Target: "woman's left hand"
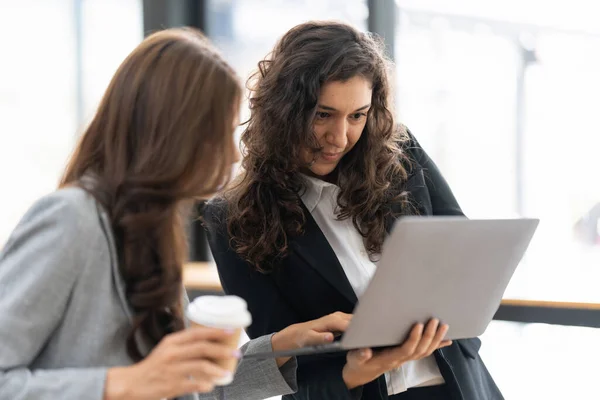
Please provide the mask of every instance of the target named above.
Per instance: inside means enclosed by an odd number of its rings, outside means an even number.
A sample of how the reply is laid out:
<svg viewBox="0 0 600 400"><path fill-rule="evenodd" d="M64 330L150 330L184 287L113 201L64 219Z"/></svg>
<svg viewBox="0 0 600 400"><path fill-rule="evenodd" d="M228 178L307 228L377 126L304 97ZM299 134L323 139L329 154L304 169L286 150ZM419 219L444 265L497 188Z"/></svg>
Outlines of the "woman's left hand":
<svg viewBox="0 0 600 400"><path fill-rule="evenodd" d="M281 331L274 334L271 339L272 345L274 351L288 350L333 342L335 335L344 332L347 328L353 315L340 312L336 312L318 319L306 322L291 325ZM282 357L276 359L279 368L291 358L289 357Z"/></svg>

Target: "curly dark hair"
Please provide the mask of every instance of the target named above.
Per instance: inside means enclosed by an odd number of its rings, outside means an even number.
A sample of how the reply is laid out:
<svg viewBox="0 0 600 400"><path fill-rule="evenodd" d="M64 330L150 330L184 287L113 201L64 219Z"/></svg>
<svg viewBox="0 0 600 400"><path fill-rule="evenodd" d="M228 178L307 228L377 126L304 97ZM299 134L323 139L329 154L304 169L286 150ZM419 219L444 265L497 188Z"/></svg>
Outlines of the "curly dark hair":
<svg viewBox="0 0 600 400"><path fill-rule="evenodd" d="M396 183L405 181L407 176L401 144L408 138L406 131L396 127L390 105L390 86L387 71L392 64L385 58L382 40L369 33L363 33L346 24L334 22L309 22L294 27L283 36L268 57L258 63L258 69L249 79L251 115L242 136L244 150L243 171L232 186L223 194L227 204L227 228L233 248L239 256L262 272L269 272L288 251L288 238L302 234L305 217L299 196L306 187L300 172L306 165L302 163L301 150L308 148L319 150L312 126L321 87L327 81L346 81L359 75L372 83L372 104L363 133L353 149L338 164L336 174L341 186L337 201L339 206L338 219L352 218L353 224L364 238L366 248L371 256L380 252L385 235L385 220L391 212L390 203L407 200Z"/></svg>
<svg viewBox="0 0 600 400"><path fill-rule="evenodd" d="M210 197L228 181L235 156L233 133L234 115L240 103L242 88L235 73L199 31L188 29L170 29L155 33L147 38L129 55L116 72L99 106L96 114L80 140L61 181L61 186L79 186L89 192L104 206L111 221L119 258L119 267L126 286L126 295L134 315L133 325L126 343L128 353L135 361L144 357L138 345L138 337L155 346L166 334L183 329L182 290L182 270L186 255L185 223L187 211L195 199Z"/></svg>

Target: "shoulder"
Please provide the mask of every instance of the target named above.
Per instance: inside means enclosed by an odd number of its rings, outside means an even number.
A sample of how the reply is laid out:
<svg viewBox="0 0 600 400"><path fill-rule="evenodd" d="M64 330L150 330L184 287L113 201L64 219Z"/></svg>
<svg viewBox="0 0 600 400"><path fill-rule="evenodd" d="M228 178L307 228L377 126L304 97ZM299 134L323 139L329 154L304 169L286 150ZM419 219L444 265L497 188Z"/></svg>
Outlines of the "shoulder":
<svg viewBox="0 0 600 400"><path fill-rule="evenodd" d="M226 219L229 203L224 197L216 197L204 203L202 210L202 214L204 219L212 221L218 221L216 220Z"/></svg>
<svg viewBox="0 0 600 400"><path fill-rule="evenodd" d="M229 203L225 198L220 196L212 199L204 204L202 208L202 220L204 225L210 232L214 232L218 230L226 229Z"/></svg>
<svg viewBox="0 0 600 400"><path fill-rule="evenodd" d="M80 188L70 187L58 190L41 198L34 203L22 218L14 232L14 236L25 236L33 239L54 238L59 240L58 244L67 241L71 243L84 242L99 224L95 198Z"/></svg>
<svg viewBox="0 0 600 400"><path fill-rule="evenodd" d="M75 227L79 229L98 224L97 203L93 196L84 190L78 187L67 187L56 191L39 199L31 208L29 214L38 215L46 215L50 218L63 221L65 226Z"/></svg>
<svg viewBox="0 0 600 400"><path fill-rule="evenodd" d="M103 236L94 198L81 189L75 188L68 188L58 190L41 198L34 203L22 218L12 233L0 254L0 262L6 276L17 275L21 276L27 270L31 280L37 279L49 283L64 282L59 285L73 283L85 265L96 258L89 256L89 249L94 247Z"/></svg>
<svg viewBox="0 0 600 400"><path fill-rule="evenodd" d="M411 130L406 126L402 124L398 124L398 135L400 139L398 146L399 146L401 152L404 156L403 164L410 164L408 165L415 163L420 164L423 156L423 150L420 144L415 136Z"/></svg>
<svg viewBox="0 0 600 400"><path fill-rule="evenodd" d="M402 179L404 181L411 178L414 174L418 174L423 167L423 149L410 129L406 126L400 123L396 127L396 139L394 152L396 153L399 163L406 172L409 177Z"/></svg>

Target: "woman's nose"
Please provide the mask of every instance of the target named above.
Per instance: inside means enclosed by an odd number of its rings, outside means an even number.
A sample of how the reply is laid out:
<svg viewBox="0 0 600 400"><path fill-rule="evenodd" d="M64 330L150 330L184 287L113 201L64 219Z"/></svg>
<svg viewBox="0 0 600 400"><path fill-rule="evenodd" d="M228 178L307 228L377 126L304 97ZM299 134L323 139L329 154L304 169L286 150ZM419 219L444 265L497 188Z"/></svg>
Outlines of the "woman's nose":
<svg viewBox="0 0 600 400"><path fill-rule="evenodd" d="M347 128L348 130L347 121L343 120L330 127L332 128L328 131L327 140L328 144L332 145L338 148L342 149L346 147L348 141L347 136Z"/></svg>

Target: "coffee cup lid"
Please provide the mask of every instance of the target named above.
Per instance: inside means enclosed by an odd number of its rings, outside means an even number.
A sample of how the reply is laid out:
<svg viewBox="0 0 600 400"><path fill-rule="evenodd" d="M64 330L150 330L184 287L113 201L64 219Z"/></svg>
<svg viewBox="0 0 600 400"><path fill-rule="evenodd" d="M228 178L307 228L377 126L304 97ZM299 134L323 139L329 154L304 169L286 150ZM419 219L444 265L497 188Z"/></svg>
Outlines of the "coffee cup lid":
<svg viewBox="0 0 600 400"><path fill-rule="evenodd" d="M238 296L201 296L196 298L188 306L186 313L188 319L198 324L213 327L226 329L231 328L246 328L251 324L252 320L251 315L247 309L247 302Z"/></svg>

